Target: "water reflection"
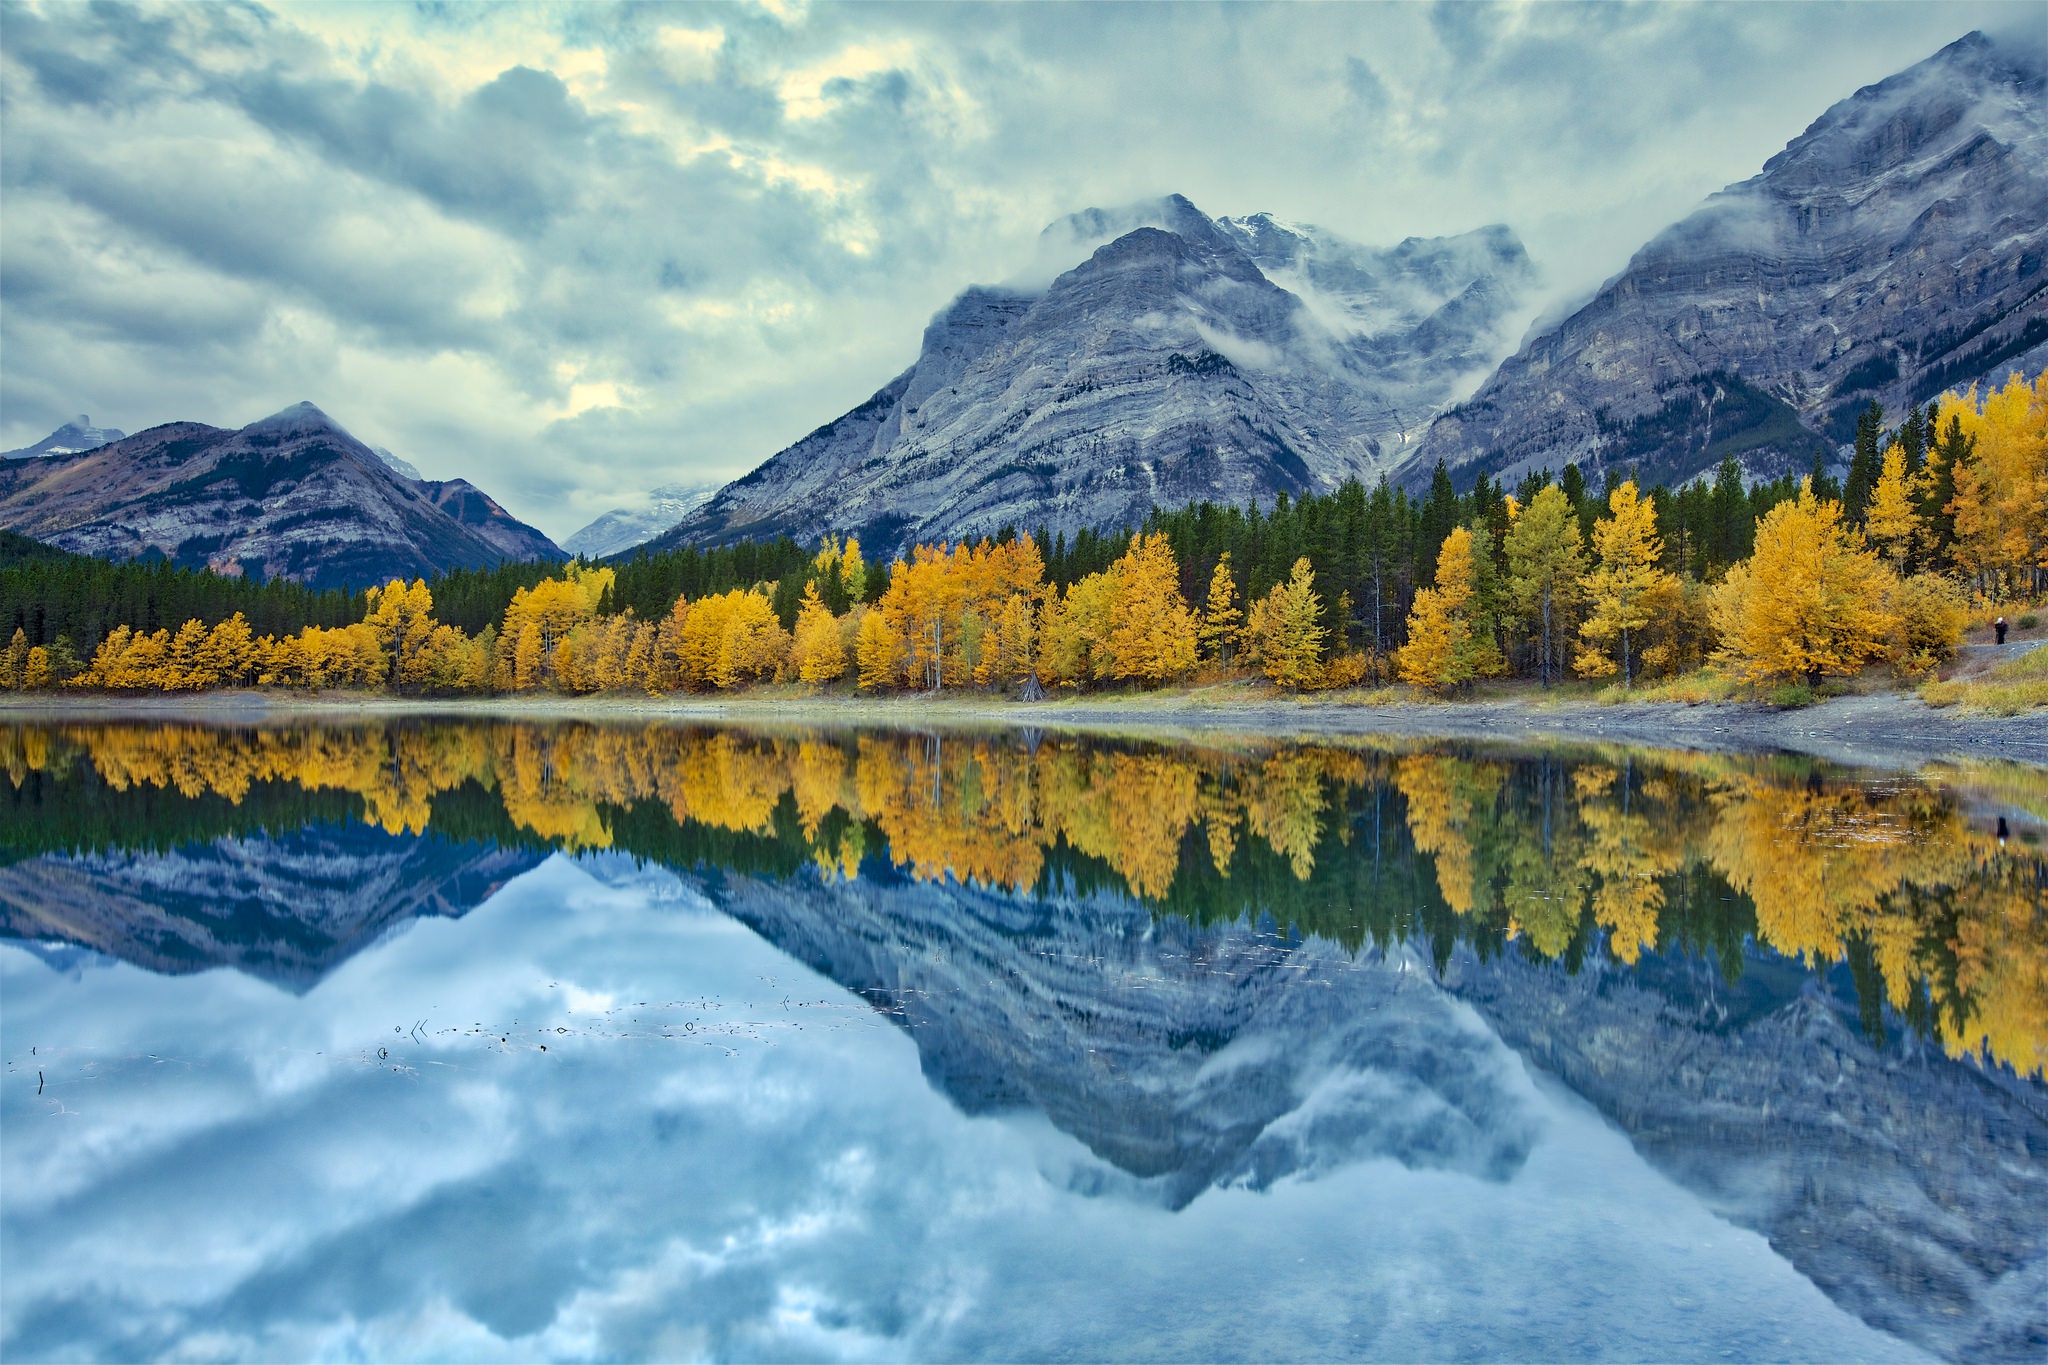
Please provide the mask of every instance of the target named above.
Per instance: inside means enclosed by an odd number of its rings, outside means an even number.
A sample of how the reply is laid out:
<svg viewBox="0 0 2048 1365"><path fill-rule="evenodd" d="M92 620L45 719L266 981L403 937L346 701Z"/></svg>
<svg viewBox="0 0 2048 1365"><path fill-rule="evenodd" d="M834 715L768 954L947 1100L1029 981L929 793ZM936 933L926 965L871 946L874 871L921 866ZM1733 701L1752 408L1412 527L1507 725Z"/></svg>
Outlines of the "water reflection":
<svg viewBox="0 0 2048 1365"><path fill-rule="evenodd" d="M628 1216L620 1161L732 1165L682 1182L727 1221L662 1205L689 1254L626 1238L687 1306L634 1319L669 1342L589 1327L604 1354L1234 1354L1221 1320L1178 1339L1141 1301L1037 1321L1016 1287L1054 1274L1014 1260L1025 1245L1100 1282L1069 1297L1147 1282L1194 1226L1217 1264L1304 1247L1345 1266L1346 1285L1300 1271L1322 1317L1245 1333L1242 1354L1842 1354L1840 1311L1945 1356L2031 1356L2046 1342L2048 948L2038 774L2006 767L1877 780L1790 761L1666 754L1257 745L1167 748L1034 736L759 734L688 728L437 724L290 730L85 726L1 729L0 926L70 974L8 966L9 1130L27 1121L22 1028L108 1029L94 1093L69 1061L67 1097L119 1095L126 1122L180 1088L139 1066L162 1032L217 1058L190 1009L304 1039L302 1056L232 1103L275 1116L278 1095L310 1085L323 1115L386 1075L442 1096L412 1104L454 1133L391 1154L392 1214L292 1251L258 1251L206 1303L237 1354L271 1354L345 1319L400 1331L366 1286L426 1313L370 1266L486 1225L528 1288L436 1282L483 1354L565 1354L571 1254L537 1231L546 1219ZM58 1229L178 1178L103 1133L99 1156L9 1142L4 1233L9 1264L76 1239ZM990 1280L951 1281L895 1252L855 1274L820 1230L800 1276L760 1246L746 1314L714 1246L754 1237L734 1200L804 1225L803 1198L858 1187L856 1225L941 1241ZM10 1353L157 1354L172 1340L69 1323L60 1281L34 1278L1 1299ZM118 969L104 985L53 946L70 943L160 974L222 964L310 994L296 1016L208 979L205 1008ZM565 1203L508 1213L501 1201L536 1155L504 1130L565 1122L600 1149L539 1180ZM580 1119L483 1115L521 1102L504 1068L538 1066L542 1045L574 1061ZM1398 1289L1455 1242L1459 1272L1510 1296L1489 1306L1432 1281L1463 1317L1418 1316ZM1531 1080L1517 1054L1591 1104L1634 1148L1581 1168L1606 1131ZM1403 1236L1369 1255L1308 1188ZM960 1205L1009 1209L998 1228L929 1212ZM1540 1243L1544 1218L1583 1261L1568 1271ZM1077 1209L1151 1209L1140 1233ZM904 1043L924 1080L906 1092L887 1060ZM1056 1241L1080 1219L1103 1241L1086 1253ZM563 905L584 921L573 953L556 945ZM422 915L470 920L399 936L387 930ZM1775 1255L1727 1242L1728 1224L1762 1233ZM1658 1273L1701 1281L1681 1312ZM604 1117L650 1126L621 1150ZM722 1135L736 1126L771 1144L739 1154ZM1707 1239L1680 1256L1666 1233L1683 1224Z"/></svg>

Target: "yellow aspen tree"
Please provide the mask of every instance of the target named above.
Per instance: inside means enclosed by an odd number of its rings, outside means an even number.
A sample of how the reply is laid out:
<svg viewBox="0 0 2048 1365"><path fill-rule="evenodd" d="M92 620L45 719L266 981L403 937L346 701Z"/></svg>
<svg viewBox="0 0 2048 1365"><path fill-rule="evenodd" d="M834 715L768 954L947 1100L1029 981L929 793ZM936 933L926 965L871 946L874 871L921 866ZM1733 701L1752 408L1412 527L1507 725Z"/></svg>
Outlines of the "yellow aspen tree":
<svg viewBox="0 0 2048 1365"><path fill-rule="evenodd" d="M1514 517L1503 543L1508 561L1510 597L1520 614L1532 624L1538 641L1539 675L1547 688L1558 672L1557 628L1561 617L1576 604L1586 569L1586 558L1578 518L1561 486L1547 483Z"/></svg>
<svg viewBox="0 0 2048 1365"><path fill-rule="evenodd" d="M255 664L253 635L245 617L238 610L230 617L216 624L196 652L195 672L211 680L206 685L243 686L251 679Z"/></svg>
<svg viewBox="0 0 2048 1365"><path fill-rule="evenodd" d="M169 649L158 665L155 683L159 691L190 690L206 686L211 679L206 675L194 676L198 653L206 638L207 630L201 621L194 618L187 620L171 638Z"/></svg>
<svg viewBox="0 0 2048 1365"><path fill-rule="evenodd" d="M1815 498L1808 479L1796 501L1778 504L1758 523L1753 557L1733 568L1713 592L1710 611L1722 644L1715 657L1737 679L1756 681L1781 677L1817 682L1824 676L1852 674L1886 653L1895 625L1888 604L1895 578L1844 522L1840 503Z"/></svg>
<svg viewBox="0 0 2048 1365"><path fill-rule="evenodd" d="M1575 658L1575 667L1582 677L1608 676L1619 670L1625 685L1632 685L1636 662L1632 655L1632 636L1651 620L1650 602L1671 576L1658 567L1664 549L1657 533L1654 503L1641 498L1632 479L1615 488L1609 499L1611 516L1596 523L1592 537L1599 565L1587 579L1590 614L1580 627L1580 636L1590 643ZM1618 645L1619 663L1608 653L1608 641Z"/></svg>
<svg viewBox="0 0 2048 1365"><path fill-rule="evenodd" d="M1163 532L1147 536L1133 535L1128 552L1111 567L1113 594L1109 605L1108 646L1113 659L1112 676L1155 684L1190 671L1196 661L1197 623L1180 591L1178 566Z"/></svg>
<svg viewBox="0 0 2048 1365"><path fill-rule="evenodd" d="M4 652L0 652L0 689L17 690L22 687L30 646L24 629L18 626L14 632L8 647Z"/></svg>
<svg viewBox="0 0 2048 1365"><path fill-rule="evenodd" d="M417 578L409 586L402 579L394 578L381 588L371 588L367 595L369 607L364 621L377 632L388 659L388 674L399 686L414 686L425 680L425 669L418 656L437 624L432 618L433 600L426 583Z"/></svg>
<svg viewBox="0 0 2048 1365"><path fill-rule="evenodd" d="M1267 677L1280 686L1299 689L1315 686L1322 678L1321 652L1326 631L1320 624L1321 600L1314 590L1314 573L1308 557L1297 558L1287 583L1276 585L1262 604L1265 610L1258 615L1263 634L1258 646L1260 664Z"/></svg>
<svg viewBox="0 0 2048 1365"><path fill-rule="evenodd" d="M1473 599L1476 574L1473 537L1467 527L1453 527L1441 544L1433 587L1418 590L1408 622L1408 643L1395 652L1396 675L1411 685L1439 691L1465 683L1474 676L1478 654L1468 613Z"/></svg>
<svg viewBox="0 0 2048 1365"><path fill-rule="evenodd" d="M1957 559L1978 577L1980 587L1995 593L2038 591L2048 573L2048 370L2029 383L2015 371L2004 388L1977 403L1974 388L1967 397L1943 396L1938 419L1945 428L1952 419L1958 420L1964 435L1975 439L1974 451L1954 469L1955 495L1948 509L1954 515Z"/></svg>
<svg viewBox="0 0 2048 1365"><path fill-rule="evenodd" d="M863 614L856 638L857 685L863 690L876 691L900 685L904 646L900 637L882 610L871 610Z"/></svg>
<svg viewBox="0 0 2048 1365"><path fill-rule="evenodd" d="M1895 440L1884 454L1881 473L1873 489L1867 513L1867 536L1890 563L1894 573L1903 575L1918 540L1921 521L1919 507L1922 490L1920 480L1907 472L1903 445Z"/></svg>
<svg viewBox="0 0 2048 1365"><path fill-rule="evenodd" d="M56 685L48 646L37 645L30 648L23 667L21 687L25 690L46 690Z"/></svg>
<svg viewBox="0 0 2048 1365"><path fill-rule="evenodd" d="M847 662L837 620L823 602L814 583L808 583L795 625L791 662L800 681L815 686L835 681L846 673Z"/></svg>
<svg viewBox="0 0 2048 1365"><path fill-rule="evenodd" d="M1203 655L1208 661L1222 667L1229 666L1238 648L1245 616L1238 604L1238 590L1231 571L1230 554L1227 550L1220 557L1212 573L1199 633L1199 641Z"/></svg>
<svg viewBox="0 0 2048 1365"><path fill-rule="evenodd" d="M515 627L512 612L508 611L507 632L514 640L512 687L518 691L529 691L539 686L543 661L543 636L540 622L529 618Z"/></svg>

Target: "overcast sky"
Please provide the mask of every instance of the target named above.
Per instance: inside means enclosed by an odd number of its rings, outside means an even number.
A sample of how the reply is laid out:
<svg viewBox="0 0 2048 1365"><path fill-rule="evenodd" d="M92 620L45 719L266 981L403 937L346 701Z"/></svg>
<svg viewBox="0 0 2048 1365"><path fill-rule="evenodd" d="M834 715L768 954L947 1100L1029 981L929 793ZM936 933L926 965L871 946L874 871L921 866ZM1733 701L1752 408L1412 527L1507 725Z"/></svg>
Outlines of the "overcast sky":
<svg viewBox="0 0 2048 1365"><path fill-rule="evenodd" d="M181 418L237 427L303 398L437 478L466 476L557 538L655 484L734 476L861 400L913 360L923 322L963 286L1026 269L1040 228L1067 211L1180 191L1210 214L1268 211L1375 244L1505 222L1524 237L1556 302L1581 295L1711 190L1746 177L1830 104L1975 28L2043 27L2039 2L1858 5L826 6L772 1L763 5L0 5L0 449L32 443L77 412L130 431Z"/></svg>

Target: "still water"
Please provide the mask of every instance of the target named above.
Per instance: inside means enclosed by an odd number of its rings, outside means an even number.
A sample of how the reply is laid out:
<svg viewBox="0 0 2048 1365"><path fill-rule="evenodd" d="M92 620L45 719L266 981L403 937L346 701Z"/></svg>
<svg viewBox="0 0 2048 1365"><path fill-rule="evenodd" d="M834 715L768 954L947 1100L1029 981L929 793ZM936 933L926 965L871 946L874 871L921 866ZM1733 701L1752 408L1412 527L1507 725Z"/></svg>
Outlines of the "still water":
<svg viewBox="0 0 2048 1365"><path fill-rule="evenodd" d="M1882 776L1798 761L1587 748L1120 744L1047 736L421 723L281 729L106 725L0 726L0 1354L9 1359L1039 1359L2043 1359L2048 1351L2048 774L2001 764Z"/></svg>

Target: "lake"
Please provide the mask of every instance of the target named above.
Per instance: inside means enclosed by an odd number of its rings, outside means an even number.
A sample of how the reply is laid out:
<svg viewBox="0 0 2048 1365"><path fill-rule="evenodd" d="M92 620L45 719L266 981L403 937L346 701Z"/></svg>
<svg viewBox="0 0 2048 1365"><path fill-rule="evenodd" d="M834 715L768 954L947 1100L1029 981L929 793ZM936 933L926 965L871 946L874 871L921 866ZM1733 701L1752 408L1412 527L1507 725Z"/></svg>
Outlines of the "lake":
<svg viewBox="0 0 2048 1365"><path fill-rule="evenodd" d="M1784 758L1579 747L1217 741L1185 746L1034 733L783 731L425 720L363 725L0 724L0 1264L0 1354L9 1359L2034 1359L2048 1352L2048 772L2012 764L1944 765L1909 777Z"/></svg>

